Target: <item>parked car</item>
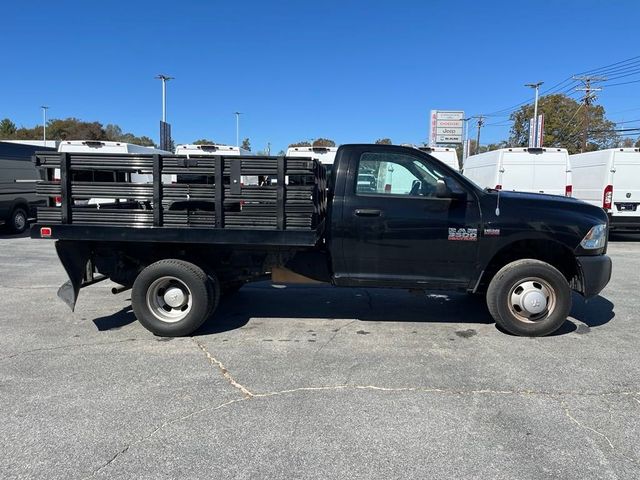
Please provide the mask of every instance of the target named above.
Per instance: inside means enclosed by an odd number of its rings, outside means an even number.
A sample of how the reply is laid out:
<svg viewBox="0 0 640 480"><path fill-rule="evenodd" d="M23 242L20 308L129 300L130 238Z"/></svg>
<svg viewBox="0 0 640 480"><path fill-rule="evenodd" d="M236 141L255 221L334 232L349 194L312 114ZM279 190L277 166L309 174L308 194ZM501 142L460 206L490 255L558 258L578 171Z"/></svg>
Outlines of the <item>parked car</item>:
<svg viewBox="0 0 640 480"><path fill-rule="evenodd" d="M573 193L576 198L601 207L606 211L609 217L611 230L617 230L640 231L640 148L616 148L571 155L570 157L573 181Z"/></svg>
<svg viewBox="0 0 640 480"><path fill-rule="evenodd" d="M455 169L456 171L460 171L460 166L458 156L455 148L445 147L439 147L421 146L417 148L427 153L439 160L451 168Z"/></svg>

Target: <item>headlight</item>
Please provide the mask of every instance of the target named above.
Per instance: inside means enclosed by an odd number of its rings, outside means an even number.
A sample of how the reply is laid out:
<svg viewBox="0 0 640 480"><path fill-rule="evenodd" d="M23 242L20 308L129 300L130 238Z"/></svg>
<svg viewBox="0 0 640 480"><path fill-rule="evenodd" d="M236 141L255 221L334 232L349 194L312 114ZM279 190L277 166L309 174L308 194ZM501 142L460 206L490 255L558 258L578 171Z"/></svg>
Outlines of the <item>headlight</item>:
<svg viewBox="0 0 640 480"><path fill-rule="evenodd" d="M599 224L592 227L586 235L581 242L582 248L587 249L599 249L604 247L606 242L607 232L606 224Z"/></svg>

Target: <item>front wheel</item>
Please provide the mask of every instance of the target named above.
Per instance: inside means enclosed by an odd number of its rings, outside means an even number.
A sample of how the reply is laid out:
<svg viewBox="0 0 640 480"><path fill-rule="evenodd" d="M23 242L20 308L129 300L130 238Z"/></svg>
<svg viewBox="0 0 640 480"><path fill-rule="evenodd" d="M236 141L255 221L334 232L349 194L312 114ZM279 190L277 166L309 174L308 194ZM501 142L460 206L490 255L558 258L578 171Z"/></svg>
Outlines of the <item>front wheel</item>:
<svg viewBox="0 0 640 480"><path fill-rule="evenodd" d="M165 259L149 265L137 277L133 285L131 298L133 310L137 318L143 326L156 335L171 337L189 335L202 325L218 304L219 294L216 277L205 273L200 267L185 261L174 259Z"/></svg>
<svg viewBox="0 0 640 480"><path fill-rule="evenodd" d="M556 268L549 264L538 260L524 259L507 264L492 278L487 291L487 306L496 323L505 330L513 334L523 336L543 336L554 332L564 323L571 309L571 290L565 277Z"/></svg>

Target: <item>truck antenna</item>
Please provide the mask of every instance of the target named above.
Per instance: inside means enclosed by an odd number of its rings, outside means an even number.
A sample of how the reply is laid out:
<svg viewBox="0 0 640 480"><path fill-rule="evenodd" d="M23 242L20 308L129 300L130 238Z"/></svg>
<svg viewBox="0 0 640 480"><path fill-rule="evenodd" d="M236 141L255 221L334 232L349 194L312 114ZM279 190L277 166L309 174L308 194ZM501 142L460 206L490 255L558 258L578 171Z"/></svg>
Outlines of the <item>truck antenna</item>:
<svg viewBox="0 0 640 480"><path fill-rule="evenodd" d="M497 192L497 199L495 213L496 216L500 216L500 206L499 208L500 202L500 195L501 189L498 189Z"/></svg>

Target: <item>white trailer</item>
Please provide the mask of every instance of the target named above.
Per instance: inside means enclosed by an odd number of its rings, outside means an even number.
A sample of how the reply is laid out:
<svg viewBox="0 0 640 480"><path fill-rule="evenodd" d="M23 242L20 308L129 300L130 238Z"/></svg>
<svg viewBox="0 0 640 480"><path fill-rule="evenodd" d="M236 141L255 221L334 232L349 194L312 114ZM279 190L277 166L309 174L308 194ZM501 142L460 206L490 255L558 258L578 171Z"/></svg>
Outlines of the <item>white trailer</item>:
<svg viewBox="0 0 640 480"><path fill-rule="evenodd" d="M536 148L514 147L500 149L470 156L465 161L462 173L481 187L494 189L571 196L572 192L572 180L571 165L567 149L558 148Z"/></svg>
<svg viewBox="0 0 640 480"><path fill-rule="evenodd" d="M455 148L445 147L436 147L422 146L416 148L427 153L451 168L459 172L460 170L460 166L457 153Z"/></svg>
<svg viewBox="0 0 640 480"><path fill-rule="evenodd" d="M640 230L640 148L616 148L571 155L570 158L572 167L573 187L574 197L601 207L609 214L611 230Z"/></svg>

